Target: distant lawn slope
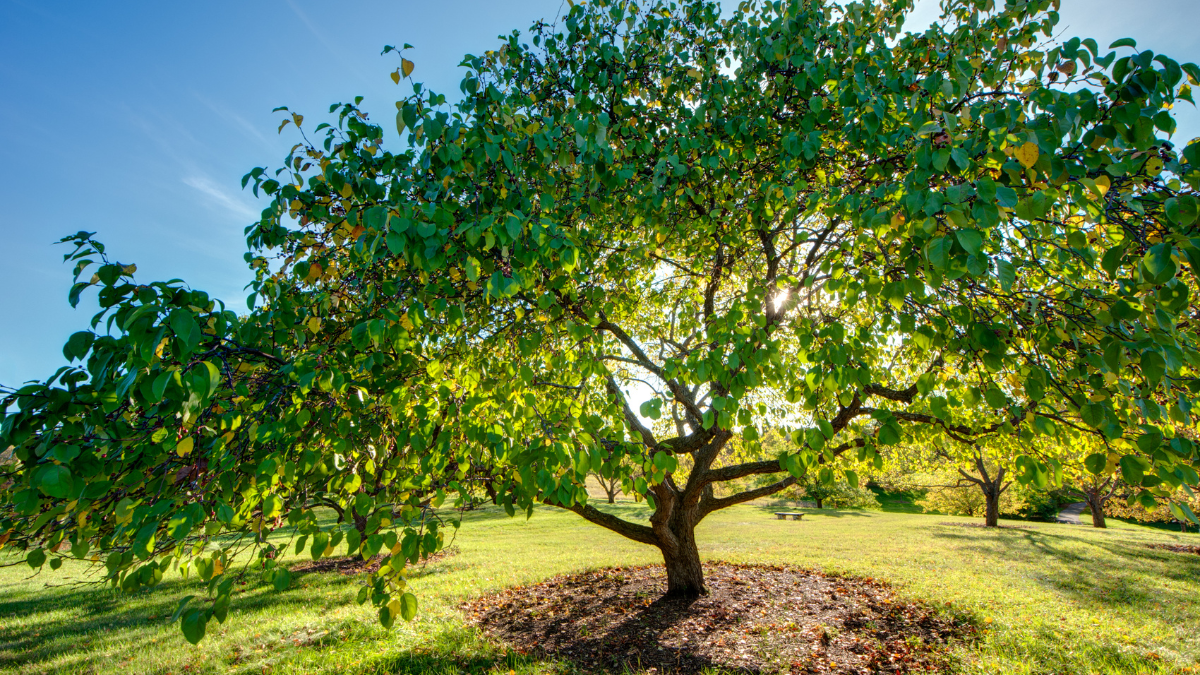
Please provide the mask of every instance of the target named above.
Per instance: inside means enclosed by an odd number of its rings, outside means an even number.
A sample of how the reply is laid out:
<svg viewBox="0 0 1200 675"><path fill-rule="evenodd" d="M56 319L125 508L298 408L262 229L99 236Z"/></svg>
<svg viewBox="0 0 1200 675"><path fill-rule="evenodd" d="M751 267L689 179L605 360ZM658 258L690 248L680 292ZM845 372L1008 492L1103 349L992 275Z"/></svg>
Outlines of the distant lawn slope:
<svg viewBox="0 0 1200 675"><path fill-rule="evenodd" d="M76 587L82 564L30 578L27 566L0 568L0 673L461 673L571 673L570 665L511 654L463 624L457 606L464 598L585 568L658 562L657 551L622 539L571 514L544 507L529 520L508 518L491 508L470 512L454 544L458 552L429 565L410 582L422 605L417 620L388 631L378 626L374 608L355 604L356 580L336 574L297 574L291 591L272 593L254 577L241 590L225 625L210 624L209 635L197 648L187 644L169 618L180 598L203 589L171 573L157 589L128 596L97 587ZM711 560L777 562L873 577L891 582L904 595L967 612L984 628L982 638L955 653L962 673L1200 673L1200 556L1147 548L1150 543L1200 543L1200 538L1122 524L1105 531L1076 526L1009 522L1023 529L988 530L943 524L968 519L889 512L814 510L801 522L774 520L769 504L741 506L714 514L699 527L702 553ZM643 507L621 502L605 508L645 518Z"/></svg>
<svg viewBox="0 0 1200 675"><path fill-rule="evenodd" d="M890 513L903 513L920 514L924 510L915 503L924 496L924 491L918 490L905 490L889 491L876 486L867 486L875 495L880 504L882 511Z"/></svg>

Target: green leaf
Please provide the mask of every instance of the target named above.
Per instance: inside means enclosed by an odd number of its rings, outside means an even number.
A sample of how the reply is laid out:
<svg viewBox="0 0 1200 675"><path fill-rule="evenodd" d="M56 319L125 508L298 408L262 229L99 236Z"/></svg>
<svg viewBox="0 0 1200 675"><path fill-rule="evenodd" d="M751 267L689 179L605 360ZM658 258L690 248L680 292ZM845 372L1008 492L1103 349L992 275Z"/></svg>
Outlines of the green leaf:
<svg viewBox="0 0 1200 675"><path fill-rule="evenodd" d="M411 621L416 616L418 608L418 602L416 596L411 593L404 593L400 599L400 608L402 618L406 621Z"/></svg>
<svg viewBox="0 0 1200 675"><path fill-rule="evenodd" d="M1084 460L1085 468L1094 475L1101 475L1104 471L1107 465L1107 456L1100 453L1093 453Z"/></svg>
<svg viewBox="0 0 1200 675"><path fill-rule="evenodd" d="M91 331L81 331L73 334L69 339L63 350L64 355L68 360L81 359L86 355L92 344L95 336Z"/></svg>
<svg viewBox="0 0 1200 675"><path fill-rule="evenodd" d="M1166 370L1166 364L1164 359L1158 351L1152 349L1148 349L1142 354L1141 361L1141 368L1143 376L1151 386L1156 386L1161 382Z"/></svg>
<svg viewBox="0 0 1200 675"><path fill-rule="evenodd" d="M886 424L880 427L876 438L878 443L885 446L896 445L901 441L901 433L899 428L892 424Z"/></svg>
<svg viewBox="0 0 1200 675"><path fill-rule="evenodd" d="M1125 37L1117 40L1110 44L1109 49L1116 49L1120 47L1126 47L1136 48L1136 41L1132 38Z"/></svg>
<svg viewBox="0 0 1200 675"><path fill-rule="evenodd" d="M1081 417L1085 424L1094 428L1099 428L1104 425L1107 418L1104 406L1099 403L1088 403L1081 406L1080 411Z"/></svg>
<svg viewBox="0 0 1200 675"><path fill-rule="evenodd" d="M1101 262L1101 266L1108 274L1112 278L1116 278L1125 250L1124 246L1118 245L1108 249L1102 258Z"/></svg>
<svg viewBox="0 0 1200 675"><path fill-rule="evenodd" d="M395 616L392 612L390 606L385 604L379 608L379 619L382 626L389 629L394 625Z"/></svg>
<svg viewBox="0 0 1200 675"><path fill-rule="evenodd" d="M29 566L35 570L41 568L45 562L47 557L45 551L40 548L29 551L26 557L26 561Z"/></svg>
<svg viewBox="0 0 1200 675"><path fill-rule="evenodd" d="M947 242L945 237L939 237L930 241L926 249L926 255L931 265L938 269L946 269L948 258Z"/></svg>
<svg viewBox="0 0 1200 675"><path fill-rule="evenodd" d="M282 514L284 507L284 503L281 497L275 494L269 494L263 500L263 505L262 510L264 518L274 518Z"/></svg>
<svg viewBox="0 0 1200 675"><path fill-rule="evenodd" d="M1176 265L1172 258L1172 248L1170 244L1162 243L1152 247L1143 258L1143 263L1152 277L1152 281L1157 284L1165 283L1176 274Z"/></svg>
<svg viewBox="0 0 1200 675"><path fill-rule="evenodd" d="M193 609L185 615L181 623L181 629L185 637L191 644L196 645L204 638L208 619L207 613L203 610Z"/></svg>
<svg viewBox="0 0 1200 675"><path fill-rule="evenodd" d="M59 465L46 465L40 471L39 486L42 492L50 497L65 498L70 494L72 486L71 474L67 467Z"/></svg>
<svg viewBox="0 0 1200 675"><path fill-rule="evenodd" d="M1140 485L1144 476L1142 464L1137 456L1127 455L1120 459L1119 465L1121 470L1123 480L1130 485Z"/></svg>
<svg viewBox="0 0 1200 675"><path fill-rule="evenodd" d="M1015 269L1009 261L997 258L996 263L997 277L1000 282L1002 290L1006 293L1010 292L1015 281Z"/></svg>
<svg viewBox="0 0 1200 675"><path fill-rule="evenodd" d="M982 242L982 236L977 230L965 229L956 231L956 237L960 245L971 255L978 255Z"/></svg>

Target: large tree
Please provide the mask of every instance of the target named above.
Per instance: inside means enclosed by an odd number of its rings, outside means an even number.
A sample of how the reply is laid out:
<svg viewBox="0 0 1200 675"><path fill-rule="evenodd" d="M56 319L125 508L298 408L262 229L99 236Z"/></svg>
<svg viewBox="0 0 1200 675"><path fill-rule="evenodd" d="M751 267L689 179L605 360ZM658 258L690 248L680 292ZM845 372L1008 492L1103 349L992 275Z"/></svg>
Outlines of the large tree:
<svg viewBox="0 0 1200 675"><path fill-rule="evenodd" d="M101 313L63 351L75 364L7 396L0 445L13 444L18 463L6 467L0 541L24 550L35 568L66 553L106 555L107 578L128 588L155 582L168 566L188 561L211 586L212 604L180 608L188 638L199 639L209 618L225 616L235 547L258 545L263 572L282 588L288 577L262 549L282 515L324 555L343 530L323 532L311 508L327 503L371 516L354 547L391 556L359 597L377 604L383 623L416 610L404 587L404 565L438 548L441 532L421 508L477 487L511 513L550 503L662 552L673 596L705 592L695 527L712 512L783 490L811 470L832 478L852 462L874 462L881 446L940 438L969 447L997 435L1026 439L1070 428L1089 434L1140 477L1146 501L1170 499L1173 488L1196 484L1197 448L1174 430L1189 423L1198 341L1188 306L1200 253L1195 229L1200 146L1172 142L1171 107L1188 100L1200 70L1120 41L1104 51L1092 40L1057 38L1055 1L946 0L941 20L919 35L900 30L912 2L748 2L723 20L716 4L596 0L464 61L460 103L418 86L396 106L400 143L353 104L335 105L336 121L309 129L300 114L287 113L303 135L279 171L253 170L244 181L271 201L246 233L256 276L248 314L240 315L177 283L140 284L87 233L77 235L75 303L86 288L98 285ZM601 466L654 508L649 524L626 521L586 503L585 479ZM777 457L739 461L764 430L786 428L793 444ZM765 486L724 495L721 483L774 475ZM393 79L408 83L414 65L403 56ZM626 394L634 384L654 393L640 403ZM1029 458L1022 476L1051 470Z"/></svg>

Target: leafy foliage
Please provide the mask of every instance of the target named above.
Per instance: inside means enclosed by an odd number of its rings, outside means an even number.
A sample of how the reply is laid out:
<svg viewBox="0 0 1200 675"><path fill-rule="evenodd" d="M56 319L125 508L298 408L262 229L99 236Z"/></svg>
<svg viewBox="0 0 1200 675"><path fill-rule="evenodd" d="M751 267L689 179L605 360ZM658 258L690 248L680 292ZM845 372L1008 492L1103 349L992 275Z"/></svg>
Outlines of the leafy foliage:
<svg viewBox="0 0 1200 675"><path fill-rule="evenodd" d="M782 495L790 499L816 501L819 508L878 509L880 504L874 493L864 486L852 486L844 481L822 482L818 475L807 475Z"/></svg>
<svg viewBox="0 0 1200 675"><path fill-rule="evenodd" d="M105 579L128 590L155 583L173 566L209 581L210 601L179 606L186 637L195 640L228 610L235 552L256 548L255 569L281 588L290 582L263 535L286 524L297 529L293 546L320 558L340 546L389 559L361 591L387 626L417 609L405 586L405 567L440 547L446 527L427 510L480 489L510 514L551 503L663 551L671 593L704 591L693 527L712 511L786 489L806 474L856 484L854 463L879 468L883 447L941 439L944 447L1024 443L1074 430L1098 443L1106 471L1118 469L1147 507L1166 502L1197 480L1198 447L1177 430L1191 424L1199 343L1186 308L1197 287L1200 144L1173 144L1171 107L1188 100L1200 69L1121 41L1104 51L1091 39L1055 39L1054 1L948 0L942 20L920 35L900 32L911 3L746 2L726 20L716 4L600 1L572 6L560 23L508 35L499 49L465 59L459 104L417 85L397 106L398 146L353 103L334 105L335 121L307 129L302 116L282 108L302 137L279 170L253 169L243 183L271 201L246 233L255 280L244 317L177 281L142 283L86 231L69 238L77 280L69 301L96 286L101 312L63 348L69 363L46 381L6 391L0 446L13 445L16 462L1 469L0 542L25 550L34 568L69 554L105 564ZM622 520L586 505L585 477L594 470L621 478L623 489L655 507L649 526ZM1045 458L1016 457L1017 480L1041 485L1058 472ZM778 457L748 461L766 429L784 429L791 443ZM779 478L761 487L719 497L714 484L770 474ZM364 520L322 529L312 511L323 504ZM625 393L636 382L654 391L640 406ZM403 56L393 80L408 83L415 66Z"/></svg>
<svg viewBox="0 0 1200 675"><path fill-rule="evenodd" d="M928 480L924 484L925 496L917 502L925 511L964 516L983 516L986 509L986 497L980 487L964 479L955 471L924 477ZM1016 515L1025 508L1026 504L1017 490L1008 488L999 495L999 513L1003 515Z"/></svg>

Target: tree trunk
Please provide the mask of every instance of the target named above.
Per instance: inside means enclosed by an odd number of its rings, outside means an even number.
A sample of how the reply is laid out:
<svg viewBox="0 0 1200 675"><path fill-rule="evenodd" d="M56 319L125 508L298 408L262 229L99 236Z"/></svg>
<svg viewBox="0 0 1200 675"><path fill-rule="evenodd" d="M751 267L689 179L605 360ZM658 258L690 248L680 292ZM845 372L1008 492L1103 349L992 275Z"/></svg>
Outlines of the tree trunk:
<svg viewBox="0 0 1200 675"><path fill-rule="evenodd" d="M816 505L816 508L819 509L823 508L823 499L818 497L815 501Z"/></svg>
<svg viewBox="0 0 1200 675"><path fill-rule="evenodd" d="M984 488L986 502L985 523L985 527L998 527L999 506L1000 492L993 486L989 486Z"/></svg>
<svg viewBox="0 0 1200 675"><path fill-rule="evenodd" d="M610 492L607 496L607 503L610 504L615 504L615 498L614 494Z"/></svg>
<svg viewBox="0 0 1200 675"><path fill-rule="evenodd" d="M1099 490L1087 493L1086 498L1086 502L1092 514L1092 522L1094 528L1106 528L1105 516L1103 510L1103 500Z"/></svg>
<svg viewBox="0 0 1200 675"><path fill-rule="evenodd" d="M659 546L663 555L668 584L666 597L693 598L707 594L702 567L692 527L685 528L672 528L673 542L664 542Z"/></svg>

